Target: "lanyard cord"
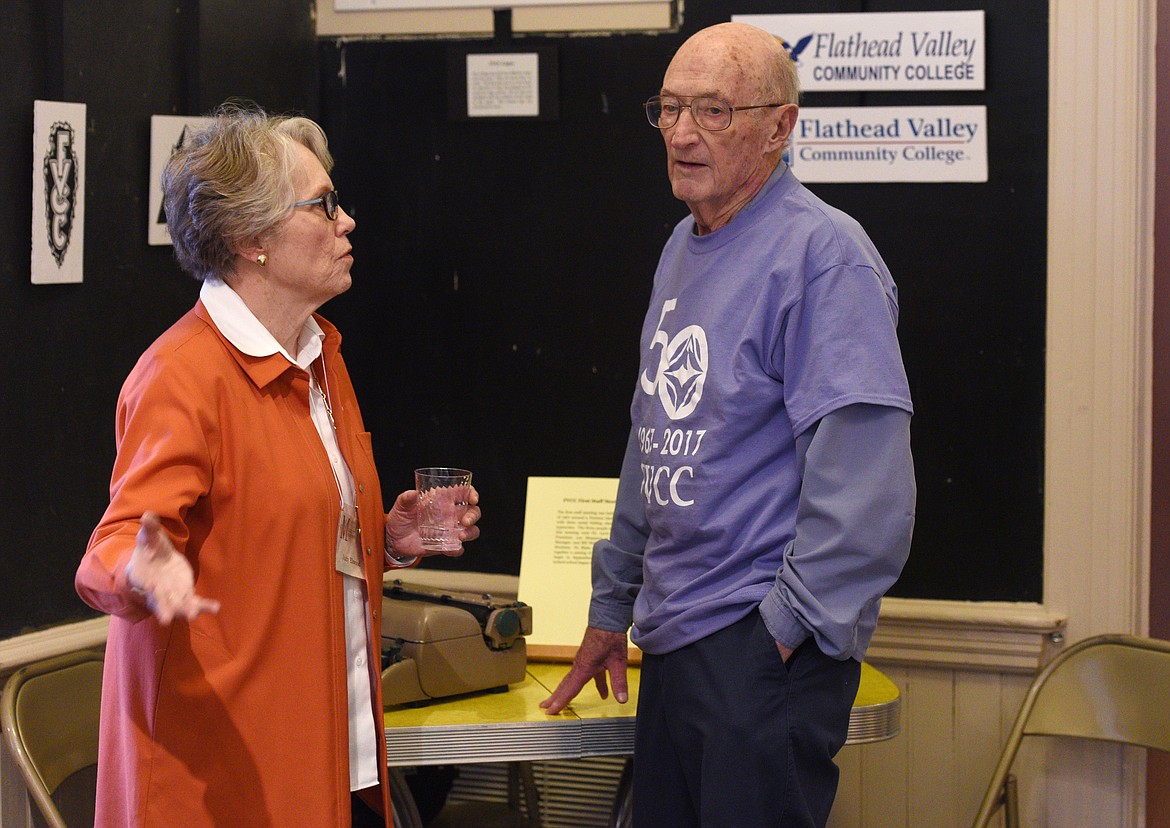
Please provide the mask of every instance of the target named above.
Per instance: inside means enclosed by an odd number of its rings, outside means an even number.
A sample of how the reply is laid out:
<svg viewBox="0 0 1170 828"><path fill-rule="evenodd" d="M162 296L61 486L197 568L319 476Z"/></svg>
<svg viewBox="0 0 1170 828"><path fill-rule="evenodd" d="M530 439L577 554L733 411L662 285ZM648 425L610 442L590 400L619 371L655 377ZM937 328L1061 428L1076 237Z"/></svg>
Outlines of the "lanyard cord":
<svg viewBox="0 0 1170 828"><path fill-rule="evenodd" d="M317 374L312 365L310 365L310 387L317 391L324 406L335 433L336 431L336 426L329 398L328 380L324 365L324 358L322 354L320 358L322 365L321 376L324 380L325 385L323 391L321 381L317 376Z"/></svg>
<svg viewBox="0 0 1170 828"><path fill-rule="evenodd" d="M327 374L324 369L324 359L322 354L321 360L322 364L321 376L325 383L324 389L312 365L309 370L310 380L310 389L317 392L329 418L334 434L334 438L340 452L340 446L337 437L337 429L329 399ZM345 500L343 487L334 464L330 462L330 468L338 489L342 510L345 510Z"/></svg>

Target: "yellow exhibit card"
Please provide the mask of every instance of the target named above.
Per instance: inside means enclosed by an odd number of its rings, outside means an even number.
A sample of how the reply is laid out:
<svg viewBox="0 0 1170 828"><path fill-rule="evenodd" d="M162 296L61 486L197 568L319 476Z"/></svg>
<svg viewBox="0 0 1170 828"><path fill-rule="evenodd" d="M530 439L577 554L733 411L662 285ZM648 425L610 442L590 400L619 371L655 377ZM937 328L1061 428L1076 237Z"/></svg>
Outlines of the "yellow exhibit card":
<svg viewBox="0 0 1170 828"><path fill-rule="evenodd" d="M591 589L591 555L594 542L609 536L618 483L617 478L529 477L528 482L518 598L533 607L533 633L526 638L530 659L572 659L586 627Z"/></svg>

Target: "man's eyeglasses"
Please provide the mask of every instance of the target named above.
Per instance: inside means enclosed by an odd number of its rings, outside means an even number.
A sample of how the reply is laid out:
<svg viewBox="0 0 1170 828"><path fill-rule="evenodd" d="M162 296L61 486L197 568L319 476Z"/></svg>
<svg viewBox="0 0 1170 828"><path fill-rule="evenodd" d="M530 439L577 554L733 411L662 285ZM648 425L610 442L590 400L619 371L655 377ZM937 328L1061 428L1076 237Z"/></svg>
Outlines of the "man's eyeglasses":
<svg viewBox="0 0 1170 828"><path fill-rule="evenodd" d="M339 195L337 190L332 190L319 197L304 201L297 202L292 205L293 208L318 204L321 205L326 216L331 221L336 220L339 202Z"/></svg>
<svg viewBox="0 0 1170 828"><path fill-rule="evenodd" d="M781 107L783 103L774 103L737 107L715 98L707 97L693 98L688 104L678 97L654 95L644 105L647 118L651 125L660 129L668 129L676 124L683 108L689 108L696 125L708 131L723 131L731 126L734 111Z"/></svg>

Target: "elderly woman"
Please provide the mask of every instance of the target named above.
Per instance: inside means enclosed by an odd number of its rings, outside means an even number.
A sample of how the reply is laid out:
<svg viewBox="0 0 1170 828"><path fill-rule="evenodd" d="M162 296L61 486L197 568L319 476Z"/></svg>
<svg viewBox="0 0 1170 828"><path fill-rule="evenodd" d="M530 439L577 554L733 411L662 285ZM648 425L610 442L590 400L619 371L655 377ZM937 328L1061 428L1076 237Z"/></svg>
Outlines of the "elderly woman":
<svg viewBox="0 0 1170 828"><path fill-rule="evenodd" d="M358 815L390 814L380 689L380 618L382 573L427 554L418 539L415 492L403 492L386 515L370 442L340 350L340 334L315 309L351 286L353 220L341 207L329 174L333 163L321 127L304 117L270 117L260 110L224 107L205 131L171 160L164 175L166 213L177 259L202 285L199 302L146 351L124 384L117 408L117 450L108 509L94 532L75 579L82 599L111 616L102 700L97 813L98 826L346 826ZM473 490L459 539L478 537L478 498Z"/></svg>

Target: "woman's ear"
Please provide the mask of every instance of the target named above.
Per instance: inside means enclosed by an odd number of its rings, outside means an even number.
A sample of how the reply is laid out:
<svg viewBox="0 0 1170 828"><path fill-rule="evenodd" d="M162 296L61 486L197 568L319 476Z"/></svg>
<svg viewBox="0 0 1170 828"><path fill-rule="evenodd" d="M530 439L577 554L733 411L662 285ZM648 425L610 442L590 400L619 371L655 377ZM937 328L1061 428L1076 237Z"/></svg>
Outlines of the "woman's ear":
<svg viewBox="0 0 1170 828"><path fill-rule="evenodd" d="M240 243L236 249L236 255L252 263L264 266L267 259L265 246L262 240L259 236L255 236Z"/></svg>

